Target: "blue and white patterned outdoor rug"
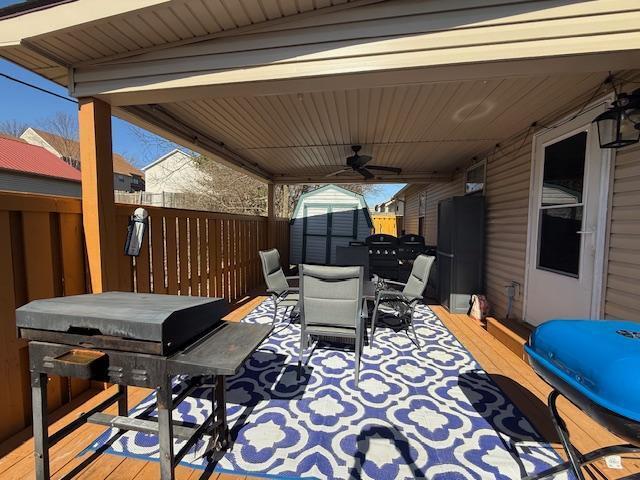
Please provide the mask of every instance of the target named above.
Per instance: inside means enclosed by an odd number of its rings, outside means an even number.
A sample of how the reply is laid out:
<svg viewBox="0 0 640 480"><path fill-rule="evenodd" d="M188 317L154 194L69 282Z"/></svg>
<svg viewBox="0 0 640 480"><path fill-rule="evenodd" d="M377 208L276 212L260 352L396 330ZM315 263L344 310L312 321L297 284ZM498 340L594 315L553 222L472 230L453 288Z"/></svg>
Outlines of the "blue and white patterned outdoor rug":
<svg viewBox="0 0 640 480"><path fill-rule="evenodd" d="M228 412L233 447L212 466L201 456L207 440L201 441L182 461L189 466L278 478L377 479L423 478L436 479L516 479L559 463L559 457L541 438L532 426L428 307L418 307L414 322L421 346L419 350L403 330L382 327L376 331L374 347L364 346L359 388L354 387L354 355L352 349L317 348L308 361L306 372L300 380L296 379L297 350L300 339L300 328L286 316L239 373L228 381ZM133 432L117 435L117 430L107 430L89 448L127 456L158 459L157 436ZM174 413L174 419L191 425L201 424L210 411L210 391L203 388L182 403ZM246 323L267 323L271 321L271 302L267 300L245 318ZM155 395L151 395L132 410L133 415L155 415ZM177 394L183 385L179 378L173 391ZM176 441L176 451L184 443Z"/></svg>

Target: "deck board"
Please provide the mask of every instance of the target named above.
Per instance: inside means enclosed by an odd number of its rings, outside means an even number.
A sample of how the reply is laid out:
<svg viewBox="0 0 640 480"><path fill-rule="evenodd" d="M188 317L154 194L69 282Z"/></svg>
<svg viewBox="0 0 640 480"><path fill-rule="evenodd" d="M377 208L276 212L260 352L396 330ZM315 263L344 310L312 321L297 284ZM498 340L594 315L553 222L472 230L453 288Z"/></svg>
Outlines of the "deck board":
<svg viewBox="0 0 640 480"><path fill-rule="evenodd" d="M479 323L464 315L451 315L441 306L432 306L434 311L482 367L530 420L545 439L554 443L554 448L562 454L545 406L550 387L538 377L526 363L483 329ZM93 453L78 456L106 427L87 424L62 440L51 449L51 464L52 478L59 479L67 478L123 480L150 480L159 478L159 464L155 462L112 455L96 455L91 463L83 464ZM33 478L33 442L26 430L0 445L0 480ZM580 451L586 451L609 444L622 443L565 400L558 404L570 430L572 440ZM59 417L50 427L50 432L54 432L75 418L80 412L85 411L111 395L115 386L108 390L95 390L82 395L65 411L56 412ZM640 478L640 459L624 458L624 470L609 470L602 461L586 472L589 479L601 479ZM176 470L176 478L180 480L252 480L255 478L241 475L215 473L179 466ZM230 321L240 321L267 297L253 294L234 302L231 313L225 318ZM147 389L131 387L129 391L129 405L134 406L151 392ZM115 405L109 408L115 414Z"/></svg>

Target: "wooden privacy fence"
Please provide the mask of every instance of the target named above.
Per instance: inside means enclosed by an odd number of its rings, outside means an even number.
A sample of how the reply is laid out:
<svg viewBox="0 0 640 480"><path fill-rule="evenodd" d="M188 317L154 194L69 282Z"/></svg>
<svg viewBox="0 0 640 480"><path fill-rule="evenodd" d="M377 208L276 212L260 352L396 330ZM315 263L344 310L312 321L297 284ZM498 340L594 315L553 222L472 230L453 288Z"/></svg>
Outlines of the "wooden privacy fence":
<svg viewBox="0 0 640 480"><path fill-rule="evenodd" d="M0 377L4 381L0 393L0 439L4 439L31 423L31 403L27 343L16 338L15 309L32 300L87 292L82 224L81 203L79 199L0 192ZM53 410L88 388L88 382L76 379L72 380L56 377L49 380L48 389L50 410Z"/></svg>
<svg viewBox="0 0 640 480"><path fill-rule="evenodd" d="M399 234L397 225L396 216L392 214L388 214L374 213L372 216L372 220L374 227L374 232L378 234L387 234L395 236Z"/></svg>
<svg viewBox="0 0 640 480"><path fill-rule="evenodd" d="M0 192L0 378L4 381L0 393L0 442L31 424L31 403L27 343L16 338L15 309L31 300L89 292L82 223L81 200L72 198L5 192ZM267 218L149 207L150 227L140 256L134 259L123 254L128 218L135 206L117 204L116 209L117 230L114 238L119 244L119 289L126 291L221 296L233 301L263 283L257 252L268 245ZM88 388L88 381L55 377L50 379L48 389L50 410L56 409ZM273 223L275 244L282 254L284 264L288 261L288 221L280 219Z"/></svg>
<svg viewBox="0 0 640 480"><path fill-rule="evenodd" d="M119 269L119 289L127 291L223 297L231 301L241 298L249 291L263 284L263 280L258 251L268 248L268 222L267 217L234 215L199 211L153 207L145 207L149 214L148 232L138 257L121 256ZM288 220L278 218L273 226L275 245L280 250L284 264L288 263ZM117 231L122 233L123 246L127 223L135 207L119 204L116 208L116 219Z"/></svg>

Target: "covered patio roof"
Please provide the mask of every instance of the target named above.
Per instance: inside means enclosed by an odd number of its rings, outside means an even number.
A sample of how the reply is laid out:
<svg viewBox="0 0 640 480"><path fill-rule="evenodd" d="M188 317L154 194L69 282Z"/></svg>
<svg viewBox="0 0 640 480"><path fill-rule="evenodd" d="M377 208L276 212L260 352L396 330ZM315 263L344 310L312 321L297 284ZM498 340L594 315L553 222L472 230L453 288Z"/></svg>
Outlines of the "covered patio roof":
<svg viewBox="0 0 640 480"><path fill-rule="evenodd" d="M113 114L271 183L364 181L360 174L326 175L344 165L352 144L363 144L362 153L374 156L373 164L402 168L402 174L379 174L369 181L426 183L449 180L455 171L504 140L566 107L607 92L602 83L611 72L640 68L640 7L633 1L580 2L571 0L531 1L386 1L366 0L208 2L201 0L128 2L65 1L42 10L0 20L0 55L67 87L75 97L97 97L112 105Z"/></svg>

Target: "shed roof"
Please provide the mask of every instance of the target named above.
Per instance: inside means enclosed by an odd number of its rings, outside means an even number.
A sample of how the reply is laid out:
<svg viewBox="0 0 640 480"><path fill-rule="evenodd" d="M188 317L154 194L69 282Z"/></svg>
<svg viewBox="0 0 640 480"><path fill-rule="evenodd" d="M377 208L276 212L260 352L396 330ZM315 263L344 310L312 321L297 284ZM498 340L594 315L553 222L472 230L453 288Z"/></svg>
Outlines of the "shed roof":
<svg viewBox="0 0 640 480"><path fill-rule="evenodd" d="M30 144L26 142L16 138L4 136L0 136L0 169L9 170L35 175L57 178L77 182L81 182L81 175L79 171L68 164L42 147Z"/></svg>
<svg viewBox="0 0 640 480"><path fill-rule="evenodd" d="M302 205L306 199L329 189L334 189L340 192L351 196L357 199L365 213L365 217L370 227L373 227L373 223L365 197L363 195L333 184L329 184L304 193L299 198L291 218L295 219Z"/></svg>

